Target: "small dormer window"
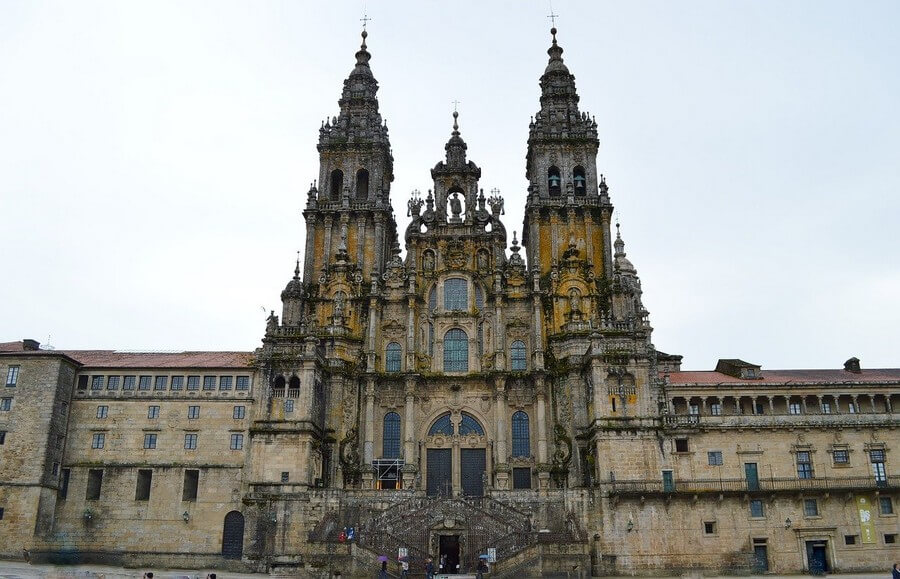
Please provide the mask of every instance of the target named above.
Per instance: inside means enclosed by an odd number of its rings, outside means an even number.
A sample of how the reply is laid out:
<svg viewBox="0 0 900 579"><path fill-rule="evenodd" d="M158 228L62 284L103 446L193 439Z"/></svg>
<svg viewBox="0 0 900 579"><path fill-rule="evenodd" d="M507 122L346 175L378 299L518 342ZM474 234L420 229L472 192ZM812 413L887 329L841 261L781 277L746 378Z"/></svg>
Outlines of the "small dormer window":
<svg viewBox="0 0 900 579"><path fill-rule="evenodd" d="M576 166L573 172L574 192L576 196L586 196L586 182L584 167Z"/></svg>
<svg viewBox="0 0 900 579"><path fill-rule="evenodd" d="M555 166L551 166L548 171L548 181L549 195L552 197L557 197L561 195L561 178L559 169Z"/></svg>

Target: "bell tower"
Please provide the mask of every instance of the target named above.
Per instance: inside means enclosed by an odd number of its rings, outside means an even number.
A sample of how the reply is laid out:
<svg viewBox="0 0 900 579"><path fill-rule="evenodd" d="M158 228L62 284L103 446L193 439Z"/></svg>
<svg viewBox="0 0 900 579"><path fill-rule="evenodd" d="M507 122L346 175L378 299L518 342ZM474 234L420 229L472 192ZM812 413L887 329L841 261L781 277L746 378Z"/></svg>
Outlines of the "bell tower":
<svg viewBox="0 0 900 579"><path fill-rule="evenodd" d="M552 44L548 51L549 61L540 81L541 93L539 110L530 123L525 175L529 182L529 193L526 206L523 236L529 267L543 275L550 273L552 266L561 262L572 243L594 267L596 276L610 277L612 271L611 265L610 220L612 209L603 177L598 175L596 159L598 149L597 124L588 114L579 111L575 79L562 59L563 50L556 40L556 27L551 29Z"/></svg>
<svg viewBox="0 0 900 579"><path fill-rule="evenodd" d="M308 283L314 280L331 264L342 258L357 267L366 282L383 273L396 233L390 202L390 185L393 180L393 160L386 122L381 117L377 98L378 84L369 65L371 57L366 44L367 32L363 30L361 47L355 54L356 64L345 81L339 102L340 111L338 115L324 121L320 129L318 148L320 164L318 186L312 185L304 214L307 236L305 249L304 280Z"/></svg>

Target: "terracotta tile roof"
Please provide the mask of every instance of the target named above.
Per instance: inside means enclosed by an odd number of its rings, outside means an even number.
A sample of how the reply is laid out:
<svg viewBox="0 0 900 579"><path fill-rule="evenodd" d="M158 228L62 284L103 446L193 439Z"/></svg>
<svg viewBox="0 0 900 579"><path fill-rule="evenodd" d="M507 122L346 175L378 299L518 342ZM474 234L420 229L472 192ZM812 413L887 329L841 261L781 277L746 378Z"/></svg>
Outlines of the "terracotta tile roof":
<svg viewBox="0 0 900 579"><path fill-rule="evenodd" d="M863 369L861 373L854 373L839 369L762 370L760 374L762 379L740 379L715 371L685 371L669 373L669 383L674 386L685 385L708 385L719 384L752 388L789 384L815 384L832 383L836 384L882 382L895 382L900 383L900 367L891 369Z"/></svg>
<svg viewBox="0 0 900 579"><path fill-rule="evenodd" d="M4 342L0 343L0 352L20 352L24 350L22 341L16 341L14 342Z"/></svg>
<svg viewBox="0 0 900 579"><path fill-rule="evenodd" d="M110 368L116 367L143 368L248 368L252 358L252 352L225 352L205 351L183 352L127 352L104 350L69 350L62 353L76 360L87 367Z"/></svg>

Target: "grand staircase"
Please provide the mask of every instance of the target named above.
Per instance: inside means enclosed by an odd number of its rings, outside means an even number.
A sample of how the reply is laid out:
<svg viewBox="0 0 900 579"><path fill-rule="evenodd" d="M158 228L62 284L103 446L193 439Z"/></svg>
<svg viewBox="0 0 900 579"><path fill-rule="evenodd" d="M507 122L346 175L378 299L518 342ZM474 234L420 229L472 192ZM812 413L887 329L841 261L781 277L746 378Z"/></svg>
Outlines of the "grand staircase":
<svg viewBox="0 0 900 579"><path fill-rule="evenodd" d="M551 538L546 531L540 532L533 528L531 516L520 510L490 497L431 497L415 495L393 503L381 509L375 508L370 500L357 503L348 497L340 509L326 514L309 536L310 542L333 542L342 528L355 526L355 544L377 555L386 555L393 561L401 548L405 548L416 569L426 557L438 558L436 546L428 544L435 534L457 534L461 547L459 568L463 571L476 569L479 555L487 553L488 548L496 549L498 563L511 559L530 547ZM559 524L553 525L552 542L581 542L583 535L573 517L567 515L561 503L557 508L550 508Z"/></svg>

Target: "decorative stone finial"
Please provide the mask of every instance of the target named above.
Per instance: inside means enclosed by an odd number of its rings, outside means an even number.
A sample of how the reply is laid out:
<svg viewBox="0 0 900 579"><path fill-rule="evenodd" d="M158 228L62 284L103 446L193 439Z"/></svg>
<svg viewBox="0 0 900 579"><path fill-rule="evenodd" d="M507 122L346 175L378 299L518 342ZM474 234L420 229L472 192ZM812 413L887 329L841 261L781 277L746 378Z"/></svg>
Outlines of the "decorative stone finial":
<svg viewBox="0 0 900 579"><path fill-rule="evenodd" d="M459 134L458 128L459 130L458 121L458 111L454 111L452 114L454 119L453 124L453 131L452 135L455 136L459 136L460 132Z"/></svg>

